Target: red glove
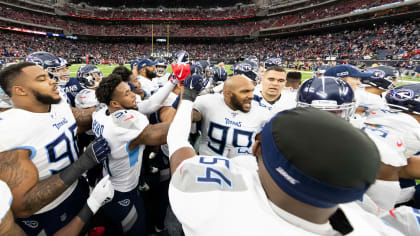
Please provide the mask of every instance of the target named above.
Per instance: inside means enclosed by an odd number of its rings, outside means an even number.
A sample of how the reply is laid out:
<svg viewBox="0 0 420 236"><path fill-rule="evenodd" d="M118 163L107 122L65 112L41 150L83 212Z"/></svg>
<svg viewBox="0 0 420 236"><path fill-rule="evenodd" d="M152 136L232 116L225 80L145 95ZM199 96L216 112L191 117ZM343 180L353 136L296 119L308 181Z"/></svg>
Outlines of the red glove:
<svg viewBox="0 0 420 236"><path fill-rule="evenodd" d="M179 82L183 82L185 79L191 75L190 66L189 64L171 64L172 72L173 74Z"/></svg>

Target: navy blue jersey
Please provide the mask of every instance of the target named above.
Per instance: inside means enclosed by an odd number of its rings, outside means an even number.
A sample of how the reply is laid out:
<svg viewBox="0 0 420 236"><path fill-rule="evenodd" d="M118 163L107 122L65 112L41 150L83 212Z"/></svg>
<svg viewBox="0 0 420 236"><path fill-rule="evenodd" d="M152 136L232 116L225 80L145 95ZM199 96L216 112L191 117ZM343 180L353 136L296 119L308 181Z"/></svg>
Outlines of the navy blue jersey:
<svg viewBox="0 0 420 236"><path fill-rule="evenodd" d="M63 89L67 96L69 101L68 102L72 105L70 106L75 107L75 98L78 92L79 93L83 89L79 82L77 78L73 77L71 77L65 86L62 86Z"/></svg>

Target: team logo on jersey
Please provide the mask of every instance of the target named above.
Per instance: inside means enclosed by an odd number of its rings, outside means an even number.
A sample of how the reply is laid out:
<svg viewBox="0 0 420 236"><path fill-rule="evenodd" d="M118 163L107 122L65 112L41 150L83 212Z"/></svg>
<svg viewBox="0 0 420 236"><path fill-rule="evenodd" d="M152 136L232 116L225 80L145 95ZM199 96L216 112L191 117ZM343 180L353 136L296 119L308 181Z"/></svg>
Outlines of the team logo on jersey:
<svg viewBox="0 0 420 236"><path fill-rule="evenodd" d="M60 216L60 221L63 222L67 219L67 215L65 212L64 214Z"/></svg>
<svg viewBox="0 0 420 236"><path fill-rule="evenodd" d="M397 89L399 90L394 91L392 95L393 98L398 101L405 101L414 97L414 91L410 89Z"/></svg>
<svg viewBox="0 0 420 236"><path fill-rule="evenodd" d="M124 121L130 120L131 119L135 117L132 115L130 115L130 116L124 119Z"/></svg>
<svg viewBox="0 0 420 236"><path fill-rule="evenodd" d="M125 199L123 200L122 200L118 202L120 205L125 207L129 205L130 204L130 200L129 199Z"/></svg>
<svg viewBox="0 0 420 236"><path fill-rule="evenodd" d="M240 113L237 112L231 112L231 116L234 118Z"/></svg>
<svg viewBox="0 0 420 236"><path fill-rule="evenodd" d="M398 140L396 144L397 144L398 147L401 147L403 144L401 140Z"/></svg>
<svg viewBox="0 0 420 236"><path fill-rule="evenodd" d="M22 221L25 225L31 228L33 228L33 229L38 227L39 225L40 224L36 221Z"/></svg>

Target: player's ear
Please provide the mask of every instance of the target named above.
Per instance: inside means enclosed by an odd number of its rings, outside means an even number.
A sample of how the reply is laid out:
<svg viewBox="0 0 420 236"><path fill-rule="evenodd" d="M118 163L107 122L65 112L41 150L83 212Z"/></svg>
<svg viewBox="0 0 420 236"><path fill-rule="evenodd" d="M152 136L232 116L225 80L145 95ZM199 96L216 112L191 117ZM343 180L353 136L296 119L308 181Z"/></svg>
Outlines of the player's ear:
<svg viewBox="0 0 420 236"><path fill-rule="evenodd" d="M12 87L12 94L14 94L18 96L27 96L28 94L25 88L21 86L17 85L13 86Z"/></svg>
<svg viewBox="0 0 420 236"><path fill-rule="evenodd" d="M109 105L114 108L121 108L121 106L119 102L112 100L111 100Z"/></svg>

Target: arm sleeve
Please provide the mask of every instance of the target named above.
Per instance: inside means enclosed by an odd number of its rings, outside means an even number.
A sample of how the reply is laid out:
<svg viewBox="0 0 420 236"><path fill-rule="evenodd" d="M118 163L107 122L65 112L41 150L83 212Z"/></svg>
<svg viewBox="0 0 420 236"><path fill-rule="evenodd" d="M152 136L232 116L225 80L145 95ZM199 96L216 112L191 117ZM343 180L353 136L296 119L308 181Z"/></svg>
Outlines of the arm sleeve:
<svg viewBox="0 0 420 236"><path fill-rule="evenodd" d="M172 122L168 131L167 143L169 147L169 157L171 157L174 152L183 147L192 147L188 141L188 139L191 127L191 113L193 105L192 101L183 100L180 105L173 121Z"/></svg>
<svg viewBox="0 0 420 236"><path fill-rule="evenodd" d="M173 83L168 82L148 99L140 102L139 104L138 102L138 111L142 113L143 114L148 115L157 111L161 106L161 105L165 100L176 85L172 84Z"/></svg>
<svg viewBox="0 0 420 236"><path fill-rule="evenodd" d="M202 96L198 96L195 101L193 105L193 109L199 112L203 115L205 114L206 106L206 99L204 99L210 95L204 95ZM208 99L207 101L209 101Z"/></svg>

